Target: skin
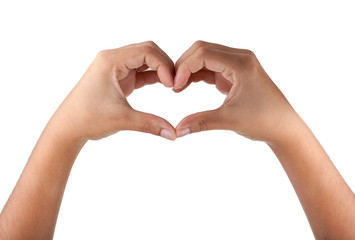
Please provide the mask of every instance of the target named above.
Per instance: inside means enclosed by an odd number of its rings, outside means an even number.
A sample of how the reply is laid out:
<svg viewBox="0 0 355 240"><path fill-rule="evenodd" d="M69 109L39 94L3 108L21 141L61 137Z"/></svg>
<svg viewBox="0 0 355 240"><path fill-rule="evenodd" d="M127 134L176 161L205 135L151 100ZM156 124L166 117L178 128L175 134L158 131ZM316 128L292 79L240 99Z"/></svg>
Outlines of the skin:
<svg viewBox="0 0 355 240"><path fill-rule="evenodd" d="M227 94L226 100L219 109L193 114L183 119L176 128L178 138L190 133L216 129L231 130L248 138L266 142L278 158L289 178L303 207L316 239L355 239L355 196L343 179L313 134L269 77L264 70L253 53L248 50L230 48L225 46L198 41L185 52L175 64L176 73L174 87L174 92L179 92L186 88L190 83L203 80L208 83L215 84L220 91Z"/></svg>
<svg viewBox="0 0 355 240"><path fill-rule="evenodd" d="M164 119L153 115L136 111L127 102L126 97L136 88L155 83L161 80L166 87L173 87L174 65L170 58L156 45L151 42L130 45L119 49L101 51L96 57L82 78L56 111L45 128L38 141L17 184L14 189L0 216L0 240L7 240L39 240L52 239L61 202L67 180L73 164L80 150L89 139L100 139L122 130L131 130L140 131L162 136L172 140L176 138L174 127ZM149 68L156 71L143 71Z"/></svg>
<svg viewBox="0 0 355 240"><path fill-rule="evenodd" d="M248 138L266 142L282 164L298 196L312 228L316 239L355 239L355 196L342 178L317 140L280 91L264 71L254 54L250 50L237 49L210 43L198 41L189 48L174 65L170 58L153 42L147 42L129 45L118 49L106 50L99 53L82 78L51 118L38 141L14 190L0 215L0 239L52 239L58 214L66 183L77 154L89 139L100 139L122 130L132 130L146 132L173 140L191 133L215 129L231 130ZM180 92L193 82L202 81L216 85L218 90L228 95L220 108L187 116L175 128L165 120L157 116L136 111L128 103L126 98L134 89L161 81L166 87L174 87L174 92Z"/></svg>

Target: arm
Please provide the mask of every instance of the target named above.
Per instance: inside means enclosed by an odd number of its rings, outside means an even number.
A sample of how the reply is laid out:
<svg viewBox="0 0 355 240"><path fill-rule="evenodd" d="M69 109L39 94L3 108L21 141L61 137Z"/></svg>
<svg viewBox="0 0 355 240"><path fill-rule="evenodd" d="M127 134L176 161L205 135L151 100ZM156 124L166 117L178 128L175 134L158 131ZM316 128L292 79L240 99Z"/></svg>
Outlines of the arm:
<svg viewBox="0 0 355 240"><path fill-rule="evenodd" d="M57 131L60 128L54 127L51 122L43 132L32 153L20 178L11 196L3 210L0 216L0 239L52 239L58 213L65 187L72 166L77 155L84 144L86 140L73 138L69 135L64 135Z"/></svg>
<svg viewBox="0 0 355 240"><path fill-rule="evenodd" d="M316 239L355 239L355 199L353 193L344 181L317 140L280 91L264 71L254 54L249 50L229 48L225 46L198 41L186 51L175 64L176 72L174 90L179 92L186 88L190 83L202 80L214 84L223 93L227 94L226 100L219 109L193 114L183 119L176 128L178 138L187 134L206 130L219 129L232 130L250 139L264 141L268 144L277 156L288 176L296 192L308 219Z"/></svg>
<svg viewBox="0 0 355 240"><path fill-rule="evenodd" d="M354 239L355 235L355 196L343 179L311 131L301 119L295 118L290 127L294 129L288 138L279 142L269 143L269 145L279 160L287 174L296 192L306 214L313 231L316 239Z"/></svg>
<svg viewBox="0 0 355 240"><path fill-rule="evenodd" d="M66 98L50 120L39 139L14 190L0 215L0 240L10 239L14 240L21 239L49 239L53 238L56 221L67 180L76 157L83 146L90 139L100 139L121 130L131 130L147 132L173 140L175 139L175 128L165 120L159 117L132 109L128 103L126 98L134 89L161 81L166 87L171 87L173 83L173 63L167 55L157 46L152 41L112 50L100 52L80 81ZM150 68L156 71L143 71Z"/></svg>

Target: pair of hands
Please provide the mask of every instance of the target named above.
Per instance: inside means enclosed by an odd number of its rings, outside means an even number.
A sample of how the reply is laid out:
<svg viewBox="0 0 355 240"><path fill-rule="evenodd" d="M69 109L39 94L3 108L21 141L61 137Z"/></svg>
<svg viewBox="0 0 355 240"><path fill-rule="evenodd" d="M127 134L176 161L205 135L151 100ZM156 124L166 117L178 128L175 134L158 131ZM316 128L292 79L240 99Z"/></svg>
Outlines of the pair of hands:
<svg viewBox="0 0 355 240"><path fill-rule="evenodd" d="M232 130L251 139L265 141L270 143L281 141L286 132L288 122L295 116L295 112L281 92L267 75L253 53L248 50L232 48L207 42L197 41L174 64L167 54L153 42L149 41L122 47L117 49L100 51L82 78L63 102L50 121L59 125L62 133L68 134L78 139L100 139L122 130L132 130L146 132L172 140L187 134L207 130L217 129ZM175 92L183 91L191 82L203 81L211 84L215 84L218 90L227 95L223 104L217 109L193 114L184 118L175 128L163 118L134 110L129 104L126 97L136 89L148 84L160 82L167 87L172 87Z"/></svg>
<svg viewBox="0 0 355 240"><path fill-rule="evenodd" d="M280 91L264 71L254 54L248 50L230 48L220 45L198 41L189 48L174 65L168 55L152 42L136 44L112 50L106 50L99 53L82 78L63 102L51 119L36 145L14 190L0 215L0 239L52 239L56 221L66 183L72 166L78 153L88 139L100 139L121 130L133 130L152 133L173 140L184 135L205 130L218 129L232 130L251 139L266 141L279 159L293 185L317 239L354 239L355 207L354 194L346 184L317 140ZM227 94L226 101L217 109L193 114L184 118L175 128L165 120L159 117L132 109L126 98L132 91L145 85L161 82L168 87L174 87L174 92L180 92L193 83L201 80L215 85L223 93Z"/></svg>

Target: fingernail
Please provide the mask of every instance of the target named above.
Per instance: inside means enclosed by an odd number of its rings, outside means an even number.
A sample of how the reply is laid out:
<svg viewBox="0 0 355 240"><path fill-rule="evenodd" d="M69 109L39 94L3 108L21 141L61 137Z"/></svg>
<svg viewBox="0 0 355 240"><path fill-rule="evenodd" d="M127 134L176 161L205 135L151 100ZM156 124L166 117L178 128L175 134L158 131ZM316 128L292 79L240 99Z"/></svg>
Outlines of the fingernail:
<svg viewBox="0 0 355 240"><path fill-rule="evenodd" d="M170 80L167 87L172 88L174 87L174 78L172 78L171 82Z"/></svg>
<svg viewBox="0 0 355 240"><path fill-rule="evenodd" d="M188 128L184 128L186 129L177 130L177 137L182 137L189 134L190 133L190 129Z"/></svg>
<svg viewBox="0 0 355 240"><path fill-rule="evenodd" d="M167 129L162 129L160 133L160 136L167 139L171 140L175 140L176 139L175 132L172 131Z"/></svg>
<svg viewBox="0 0 355 240"><path fill-rule="evenodd" d="M183 88L183 86L181 87L173 87L173 90L177 91Z"/></svg>
<svg viewBox="0 0 355 240"><path fill-rule="evenodd" d="M175 74L174 79L173 83L174 81L174 87L172 88L177 89L177 82L178 76L179 75Z"/></svg>

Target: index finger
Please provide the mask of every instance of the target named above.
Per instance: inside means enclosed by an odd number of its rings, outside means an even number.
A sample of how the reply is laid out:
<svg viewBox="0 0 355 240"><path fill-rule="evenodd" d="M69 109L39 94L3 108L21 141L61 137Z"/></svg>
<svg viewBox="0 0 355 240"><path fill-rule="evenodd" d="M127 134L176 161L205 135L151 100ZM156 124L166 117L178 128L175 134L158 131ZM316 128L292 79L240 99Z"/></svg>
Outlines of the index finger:
<svg viewBox="0 0 355 240"><path fill-rule="evenodd" d="M122 48L129 48L143 46L149 46L153 48L155 50L162 56L166 59L169 64L170 67L173 72L174 70L174 63L171 59L156 43L152 41L147 41L145 42L132 44L124 47Z"/></svg>
<svg viewBox="0 0 355 240"><path fill-rule="evenodd" d="M148 66L148 67L157 72L160 80L166 87L173 87L173 81L174 69L170 61L164 56L160 52L157 48L152 45L148 44L137 44L129 47L125 47L120 49L116 49L117 53L115 52L113 59L117 66L119 71L115 74L118 80L122 79L128 75L131 70L137 69L144 65Z"/></svg>
<svg viewBox="0 0 355 240"><path fill-rule="evenodd" d="M174 90L183 88L188 82L191 74L195 73L204 68L214 72L219 72L224 77L232 83L236 80L236 76L237 72L235 67L233 63L233 55L230 53L216 49L206 48L200 48L182 62L180 64L176 70L175 83Z"/></svg>

